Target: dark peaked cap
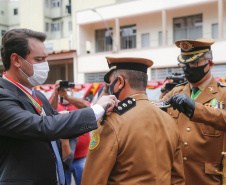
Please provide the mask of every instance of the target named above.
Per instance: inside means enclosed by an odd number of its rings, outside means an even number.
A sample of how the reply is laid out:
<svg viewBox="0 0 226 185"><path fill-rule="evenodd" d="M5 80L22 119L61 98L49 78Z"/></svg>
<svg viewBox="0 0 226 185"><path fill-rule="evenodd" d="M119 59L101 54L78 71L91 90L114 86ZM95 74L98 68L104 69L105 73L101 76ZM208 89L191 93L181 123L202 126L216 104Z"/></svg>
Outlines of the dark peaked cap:
<svg viewBox="0 0 226 185"><path fill-rule="evenodd" d="M109 68L109 72L106 73L104 77L104 81L107 83L110 83L109 78L109 77L114 70L120 69L131 70L140 71L146 73L147 73L147 69L153 65L153 61L149 59L142 58L126 57L115 58L113 57L106 57L108 64Z"/></svg>
<svg viewBox="0 0 226 185"><path fill-rule="evenodd" d="M187 40L189 39L179 40L175 42L175 43L177 47L181 48L181 53L178 57L178 61L181 63L185 63L184 64L193 62L200 58L201 57L207 52L211 50L211 47L210 47L215 41L214 39L206 38L199 38L201 39L193 40Z"/></svg>

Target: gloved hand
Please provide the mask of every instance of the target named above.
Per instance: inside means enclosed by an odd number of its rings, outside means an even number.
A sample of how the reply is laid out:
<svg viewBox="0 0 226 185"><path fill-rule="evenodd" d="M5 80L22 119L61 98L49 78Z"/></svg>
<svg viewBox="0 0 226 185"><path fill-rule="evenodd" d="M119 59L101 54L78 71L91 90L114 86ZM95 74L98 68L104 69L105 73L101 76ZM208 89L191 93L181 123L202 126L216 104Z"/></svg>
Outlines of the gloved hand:
<svg viewBox="0 0 226 185"><path fill-rule="evenodd" d="M164 102L167 104L171 104L174 110L176 109L180 112L184 113L185 115L191 119L193 116L195 108L195 102L189 98L186 94L177 94L173 95L173 96Z"/></svg>

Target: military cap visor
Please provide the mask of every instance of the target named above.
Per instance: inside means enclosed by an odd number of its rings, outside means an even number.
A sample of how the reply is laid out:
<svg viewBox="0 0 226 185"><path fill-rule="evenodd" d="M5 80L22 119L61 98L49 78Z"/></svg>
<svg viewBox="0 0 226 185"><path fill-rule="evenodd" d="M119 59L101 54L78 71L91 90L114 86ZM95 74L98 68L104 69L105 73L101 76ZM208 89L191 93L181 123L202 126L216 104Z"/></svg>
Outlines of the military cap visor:
<svg viewBox="0 0 226 185"><path fill-rule="evenodd" d="M193 62L197 60L201 57L207 52L211 50L211 48L210 46L215 42L213 39L199 38L201 39L194 40L190 40L184 39L186 40L179 40L175 42L176 46L179 48L181 48L181 53L178 57L178 61L181 63L185 63L184 64Z"/></svg>
<svg viewBox="0 0 226 185"><path fill-rule="evenodd" d="M147 69L153 65L153 61L148 59L143 58L125 57L116 58L110 57L106 57L107 61L108 61L109 71L105 74L104 79L104 80L106 83L110 83L109 78L113 71L119 69L131 70L140 71L146 73L147 73Z"/></svg>

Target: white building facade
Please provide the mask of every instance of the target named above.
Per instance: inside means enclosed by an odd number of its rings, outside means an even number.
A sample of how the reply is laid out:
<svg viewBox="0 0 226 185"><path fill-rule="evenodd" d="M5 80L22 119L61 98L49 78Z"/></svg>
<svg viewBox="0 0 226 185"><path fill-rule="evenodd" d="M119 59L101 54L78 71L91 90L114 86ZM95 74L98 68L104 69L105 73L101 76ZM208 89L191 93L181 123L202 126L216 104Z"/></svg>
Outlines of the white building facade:
<svg viewBox="0 0 226 185"><path fill-rule="evenodd" d="M181 72L177 65L177 57L181 50L174 45L175 40L182 39L213 38L217 41L212 47L215 65L212 71L215 77L226 77L226 58L225 54L226 42L226 0L122 0L100 0L96 1L90 0L0 0L0 39L5 32L14 28L27 28L47 33L47 38L45 44L50 54L48 59L50 66L50 76L46 82L51 83L58 79L72 80L76 83L93 82L103 82L103 76L108 70L105 56L120 57L140 57L152 59L154 63L153 67L148 71L149 79L163 79L175 72ZM0 58L0 73L4 70Z"/></svg>
<svg viewBox="0 0 226 185"><path fill-rule="evenodd" d="M212 47L213 53L213 60L215 64L212 72L215 77L226 77L226 57L225 53L226 43L226 0L174 0L136 0L113 4L96 8L92 8L76 12L76 30L77 60L73 70L78 72L74 76L75 81L80 83L96 81L102 78L104 74L109 70L105 56L118 57L140 57L152 59L154 63L153 67L148 71L149 79L162 79L174 72L182 72L178 67L177 57L181 50L174 45L175 40L183 39L214 38L216 41Z"/></svg>

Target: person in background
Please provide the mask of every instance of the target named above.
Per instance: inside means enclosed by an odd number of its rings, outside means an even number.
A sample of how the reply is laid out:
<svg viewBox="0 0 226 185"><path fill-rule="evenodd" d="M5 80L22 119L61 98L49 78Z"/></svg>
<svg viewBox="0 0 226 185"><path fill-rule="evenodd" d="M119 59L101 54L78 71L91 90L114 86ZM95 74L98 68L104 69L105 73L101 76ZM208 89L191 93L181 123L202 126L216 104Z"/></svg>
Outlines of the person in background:
<svg viewBox="0 0 226 185"><path fill-rule="evenodd" d="M81 183L81 179L83 171L85 164L87 154L90 141L90 135L89 133L85 133L77 138L67 139L61 139L62 149L63 159L65 171L65 174L67 185L71 185L71 174L73 174L76 184L76 185L80 185ZM59 84L61 80L57 80L55 84L55 90L53 95L50 99L50 103L53 107L55 109L59 112L66 111L70 111L84 108L89 107L89 105L88 101L86 101L80 98L73 96L73 91L71 88L65 89L60 89L59 91ZM63 99L62 103L60 102L60 98L58 97L62 97Z"/></svg>

